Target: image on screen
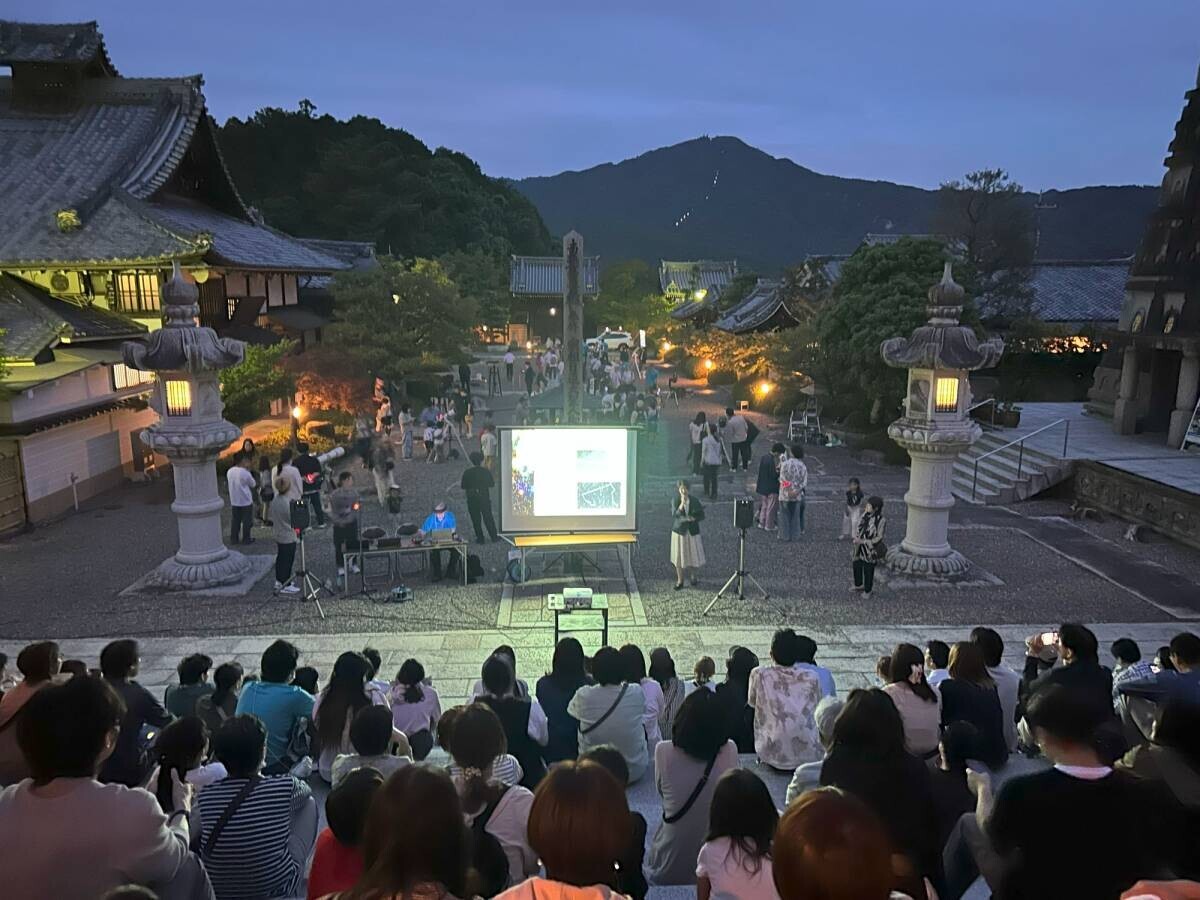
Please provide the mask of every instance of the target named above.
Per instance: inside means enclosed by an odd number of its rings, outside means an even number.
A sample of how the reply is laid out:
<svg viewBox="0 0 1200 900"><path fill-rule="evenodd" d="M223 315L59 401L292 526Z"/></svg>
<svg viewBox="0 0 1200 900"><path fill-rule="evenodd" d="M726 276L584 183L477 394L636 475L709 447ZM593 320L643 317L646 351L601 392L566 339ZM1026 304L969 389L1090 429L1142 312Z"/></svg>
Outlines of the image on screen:
<svg viewBox="0 0 1200 900"><path fill-rule="evenodd" d="M630 429L605 427L532 427L501 430L500 476L501 530L508 532L564 532L628 530L636 529L636 432Z"/></svg>

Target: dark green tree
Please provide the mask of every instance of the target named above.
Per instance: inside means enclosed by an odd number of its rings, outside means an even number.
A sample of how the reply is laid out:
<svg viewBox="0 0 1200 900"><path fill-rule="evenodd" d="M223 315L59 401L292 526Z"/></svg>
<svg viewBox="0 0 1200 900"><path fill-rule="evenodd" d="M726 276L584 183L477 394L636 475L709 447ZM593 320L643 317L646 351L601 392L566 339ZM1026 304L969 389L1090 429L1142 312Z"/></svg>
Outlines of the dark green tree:
<svg viewBox="0 0 1200 900"><path fill-rule="evenodd" d="M442 255L438 261L457 286L461 296L475 302L478 310L478 323L490 325L505 325L508 320L512 299L509 287L509 267L505 257L480 250L458 250Z"/></svg>
<svg viewBox="0 0 1200 900"><path fill-rule="evenodd" d="M723 311L731 308L739 303L753 290L757 283L759 276L756 272L745 272L737 274L721 292L718 301L719 308Z"/></svg>
<svg viewBox="0 0 1200 900"><path fill-rule="evenodd" d="M221 390L225 417L234 424L243 425L267 414L272 401L284 397L291 397L295 390L295 376L284 366L284 361L294 346L294 341L283 341L271 346L247 344L243 362L221 373Z"/></svg>
<svg viewBox="0 0 1200 900"><path fill-rule="evenodd" d="M606 267L601 275L599 296L585 305L585 329L592 334L605 327L623 328L635 334L640 328L650 331L663 327L668 320L670 305L663 296L655 269L643 260L635 259L618 262Z"/></svg>

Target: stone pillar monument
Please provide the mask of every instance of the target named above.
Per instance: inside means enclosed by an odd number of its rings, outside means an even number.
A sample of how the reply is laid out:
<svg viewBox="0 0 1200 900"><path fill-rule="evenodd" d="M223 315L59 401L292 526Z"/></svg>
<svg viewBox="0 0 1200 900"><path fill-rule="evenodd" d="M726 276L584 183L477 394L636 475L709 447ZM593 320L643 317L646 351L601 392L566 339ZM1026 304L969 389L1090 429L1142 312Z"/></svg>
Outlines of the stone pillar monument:
<svg viewBox="0 0 1200 900"><path fill-rule="evenodd" d="M176 263L172 277L161 292L164 325L145 340L123 344L124 363L137 370L155 372L158 378L151 404L161 419L141 433L141 440L172 463L176 496L171 508L177 517L180 547L174 556L167 559L141 582L143 587L173 590L207 589L236 582L249 574L252 567L245 556L224 546L220 516L225 501L218 495L215 462L221 451L240 435L241 430L224 419L218 380L219 371L242 362L245 346L242 342L218 337L212 329L198 326L198 288L184 279Z"/></svg>
<svg viewBox="0 0 1200 900"><path fill-rule="evenodd" d="M583 296L581 284L583 264L583 238L578 232L572 230L563 239L564 276L563 281L563 346L562 351L563 373L563 423L576 424L582 422L584 379L582 353L583 341Z"/></svg>
<svg viewBox="0 0 1200 900"><path fill-rule="evenodd" d="M996 365L1004 351L1003 340L996 336L979 343L972 328L958 324L965 292L952 278L951 265L947 261L942 280L928 291L930 320L907 338L890 338L881 345L882 358L890 366L909 369L905 414L888 428L888 435L910 453L910 487L904 498L907 506L907 531L903 541L889 549L886 562L892 572L933 580L952 580L966 573L971 563L948 545L948 514L954 503L950 488L955 457L981 437L981 428L967 414L971 401L968 372Z"/></svg>

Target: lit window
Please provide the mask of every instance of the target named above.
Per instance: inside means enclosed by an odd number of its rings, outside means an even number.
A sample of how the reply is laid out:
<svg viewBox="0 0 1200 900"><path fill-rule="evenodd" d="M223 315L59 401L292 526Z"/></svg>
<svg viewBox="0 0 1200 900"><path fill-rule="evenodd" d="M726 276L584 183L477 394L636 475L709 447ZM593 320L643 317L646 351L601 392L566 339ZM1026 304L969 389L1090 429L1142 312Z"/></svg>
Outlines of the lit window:
<svg viewBox="0 0 1200 900"><path fill-rule="evenodd" d="M955 378L938 378L936 387L935 412L940 413L947 413L956 412L958 407L958 394L959 380Z"/></svg>
<svg viewBox="0 0 1200 900"><path fill-rule="evenodd" d="M166 404L166 411L168 416L176 417L191 416L190 382L178 380L169 380L165 382Z"/></svg>
<svg viewBox="0 0 1200 900"><path fill-rule="evenodd" d="M116 300L117 308L126 312L157 312L160 308L159 276L157 272L128 272L118 274L116 284Z"/></svg>
<svg viewBox="0 0 1200 900"><path fill-rule="evenodd" d="M122 390L152 383L155 378L154 373L130 368L122 363L115 363L111 369L112 382L114 390Z"/></svg>

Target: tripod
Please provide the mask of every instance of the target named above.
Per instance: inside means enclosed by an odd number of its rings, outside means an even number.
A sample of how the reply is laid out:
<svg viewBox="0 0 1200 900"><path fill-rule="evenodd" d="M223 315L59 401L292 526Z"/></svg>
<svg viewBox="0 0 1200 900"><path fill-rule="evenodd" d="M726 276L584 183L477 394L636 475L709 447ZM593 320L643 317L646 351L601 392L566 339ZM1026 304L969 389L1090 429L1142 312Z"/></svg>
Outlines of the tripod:
<svg viewBox="0 0 1200 900"><path fill-rule="evenodd" d="M298 530L299 543L300 567L296 574L300 576L303 595L303 599L314 602L321 618L325 620L325 614L320 599L321 591L327 592L332 597L332 592L320 581L307 570L306 559L305 539L303 530Z"/></svg>
<svg viewBox="0 0 1200 900"><path fill-rule="evenodd" d="M764 600L768 598L768 594L754 577L746 568L745 557L747 527L740 528L739 545L738 567L702 612L706 616L719 599L729 592L736 580L738 599L745 599L745 581L749 580L754 587L760 592Z"/></svg>

